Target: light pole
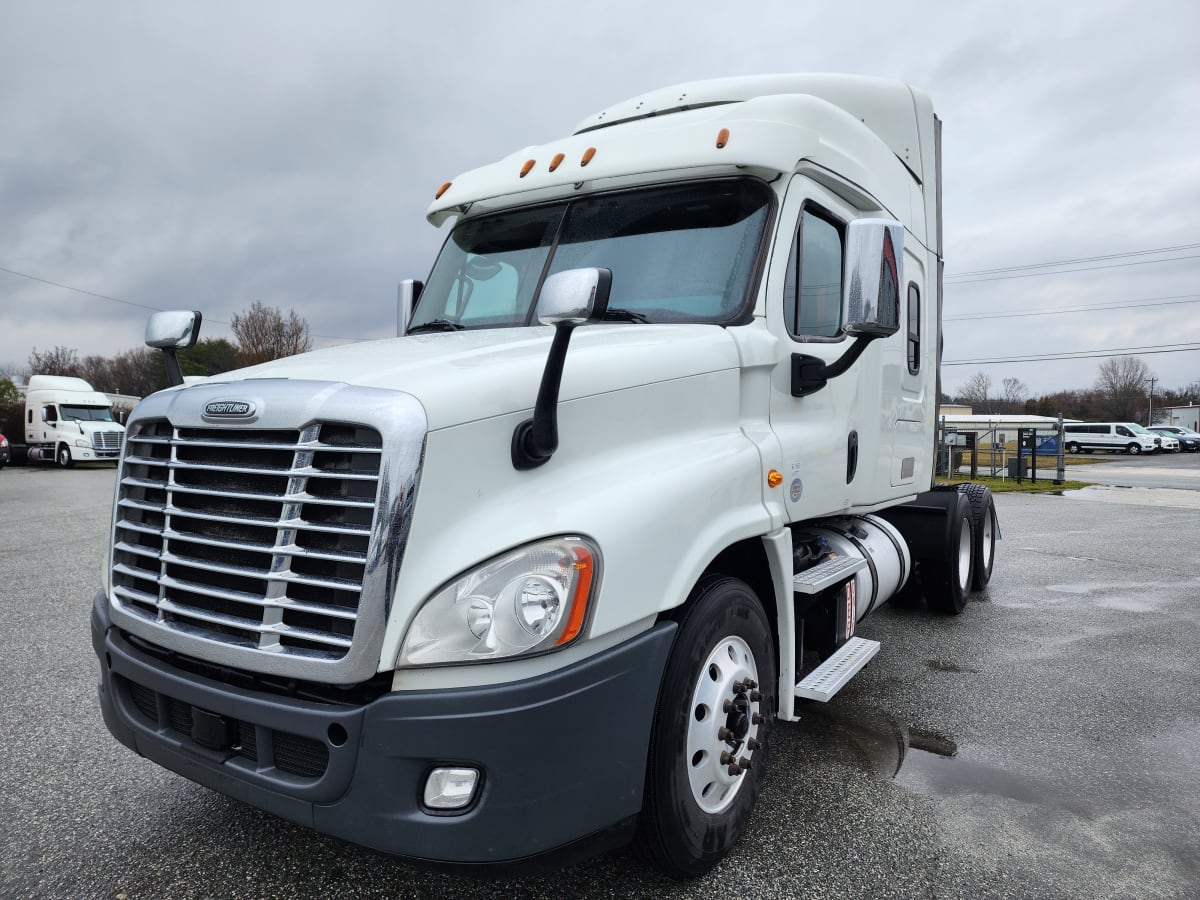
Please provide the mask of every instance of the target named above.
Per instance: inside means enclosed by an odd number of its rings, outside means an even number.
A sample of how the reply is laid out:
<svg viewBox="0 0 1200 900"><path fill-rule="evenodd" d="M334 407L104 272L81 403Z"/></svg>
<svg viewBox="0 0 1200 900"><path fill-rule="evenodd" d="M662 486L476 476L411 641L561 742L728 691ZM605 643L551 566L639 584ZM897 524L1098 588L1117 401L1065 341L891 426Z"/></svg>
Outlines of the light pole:
<svg viewBox="0 0 1200 900"><path fill-rule="evenodd" d="M1152 424L1153 416L1153 389L1154 385L1158 379L1152 376L1149 380L1150 385L1149 392L1149 409L1147 425L1148 426Z"/></svg>

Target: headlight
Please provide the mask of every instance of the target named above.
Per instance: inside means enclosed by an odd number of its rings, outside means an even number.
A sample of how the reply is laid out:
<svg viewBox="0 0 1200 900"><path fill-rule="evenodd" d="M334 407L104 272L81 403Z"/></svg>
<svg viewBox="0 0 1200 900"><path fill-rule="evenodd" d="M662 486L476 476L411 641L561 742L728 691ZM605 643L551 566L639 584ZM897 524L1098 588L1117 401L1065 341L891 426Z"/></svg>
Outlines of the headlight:
<svg viewBox="0 0 1200 900"><path fill-rule="evenodd" d="M599 550L583 537L563 537L542 541L501 555L460 576L430 597L415 617L399 654L398 667L481 662L546 652L569 644L581 633L598 579Z"/></svg>
<svg viewBox="0 0 1200 900"><path fill-rule="evenodd" d="M91 445L90 441L84 438L76 438L74 441L74 445L78 447L83 447L91 449Z"/></svg>

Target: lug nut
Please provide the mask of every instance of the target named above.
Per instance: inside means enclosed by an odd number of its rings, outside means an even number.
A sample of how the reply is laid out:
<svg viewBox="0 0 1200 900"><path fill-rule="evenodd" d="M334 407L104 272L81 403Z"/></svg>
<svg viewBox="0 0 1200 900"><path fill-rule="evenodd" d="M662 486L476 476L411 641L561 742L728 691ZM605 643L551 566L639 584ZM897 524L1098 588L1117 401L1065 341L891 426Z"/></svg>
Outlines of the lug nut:
<svg viewBox="0 0 1200 900"><path fill-rule="evenodd" d="M748 689L754 689L758 687L758 683L751 679L746 679L744 683Z"/></svg>
<svg viewBox="0 0 1200 900"><path fill-rule="evenodd" d="M723 704L723 710L725 713L729 713L733 711L734 707L734 702L730 699L726 699Z"/></svg>
<svg viewBox="0 0 1200 900"><path fill-rule="evenodd" d="M747 748L751 751L758 751L761 747L761 743L757 740L753 738L749 738L747 742Z"/></svg>
<svg viewBox="0 0 1200 900"><path fill-rule="evenodd" d="M735 681L732 685L732 690L735 694L740 693L748 689L748 684L741 681Z"/></svg>
<svg viewBox="0 0 1200 900"><path fill-rule="evenodd" d="M763 695L760 691L752 690L749 695L752 702L758 702L763 699Z"/></svg>
<svg viewBox="0 0 1200 900"><path fill-rule="evenodd" d="M719 740L731 742L735 739L734 733L729 729L725 727L720 727L717 734Z"/></svg>
<svg viewBox="0 0 1200 900"><path fill-rule="evenodd" d="M720 764L732 766L736 761L734 756L729 751L723 751L719 757Z"/></svg>
<svg viewBox="0 0 1200 900"><path fill-rule="evenodd" d="M727 771L730 776L738 776L742 774L743 770L735 765L729 765Z"/></svg>
<svg viewBox="0 0 1200 900"><path fill-rule="evenodd" d="M762 715L759 713L753 713L751 718L752 724L758 725L762 724L764 720Z"/></svg>
<svg viewBox="0 0 1200 900"><path fill-rule="evenodd" d="M739 762L736 764L743 770L748 770L751 768L752 764L749 758L744 757L737 761Z"/></svg>

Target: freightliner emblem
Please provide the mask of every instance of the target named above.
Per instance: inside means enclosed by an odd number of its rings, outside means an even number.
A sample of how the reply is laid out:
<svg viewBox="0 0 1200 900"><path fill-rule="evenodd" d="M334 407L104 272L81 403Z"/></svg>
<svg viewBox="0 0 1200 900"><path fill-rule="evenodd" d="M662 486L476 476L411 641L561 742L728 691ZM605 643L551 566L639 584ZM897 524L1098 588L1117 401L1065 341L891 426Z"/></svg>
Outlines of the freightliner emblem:
<svg viewBox="0 0 1200 900"><path fill-rule="evenodd" d="M255 407L253 403L237 400L220 400L207 403L203 413L205 417L240 418L248 418L254 415Z"/></svg>

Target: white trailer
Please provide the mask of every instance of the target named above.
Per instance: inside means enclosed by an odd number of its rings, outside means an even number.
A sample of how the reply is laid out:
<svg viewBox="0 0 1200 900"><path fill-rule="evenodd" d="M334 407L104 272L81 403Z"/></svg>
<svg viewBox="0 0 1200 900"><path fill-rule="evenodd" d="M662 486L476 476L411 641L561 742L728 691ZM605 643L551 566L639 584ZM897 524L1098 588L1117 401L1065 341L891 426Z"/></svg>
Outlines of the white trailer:
<svg viewBox="0 0 1200 900"><path fill-rule="evenodd" d="M34 375L29 379L25 405L25 452L29 461L56 462L61 468L70 468L75 462L118 461L123 444L125 427L114 420L110 401L105 394L95 391L88 382L80 378L62 376Z"/></svg>
<svg viewBox="0 0 1200 900"><path fill-rule="evenodd" d="M713 80L651 92L590 116L570 135L459 176L439 189L428 219L456 222L426 282L403 286L400 337L281 360L149 396L133 413L117 486L112 550L92 619L105 724L124 745L188 778L325 833L426 862L479 866L569 857L632 840L662 870L683 878L711 869L743 833L759 793L774 730L808 703L827 701L881 648L855 633L864 615L903 590L952 615L990 579L997 529L987 488L933 488L941 322L940 125L925 94L899 83L857 77L802 75ZM168 350L196 338L193 315L152 319L147 342Z"/></svg>

